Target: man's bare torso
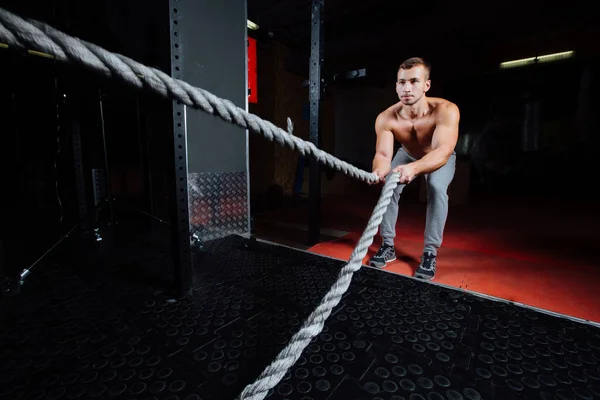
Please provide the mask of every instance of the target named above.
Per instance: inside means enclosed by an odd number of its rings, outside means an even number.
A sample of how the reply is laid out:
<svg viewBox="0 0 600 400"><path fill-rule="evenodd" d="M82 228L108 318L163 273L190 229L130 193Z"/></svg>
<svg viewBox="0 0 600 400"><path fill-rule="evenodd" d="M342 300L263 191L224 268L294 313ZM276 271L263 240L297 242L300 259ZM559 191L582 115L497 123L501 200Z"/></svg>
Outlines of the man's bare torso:
<svg viewBox="0 0 600 400"><path fill-rule="evenodd" d="M440 114L444 112L447 107L452 104L448 101L440 98L431 98L427 98L429 109L422 115L418 115L414 117L410 117L410 107L399 102L386 109L382 114L385 118L385 124L393 134L395 140L402 145L409 154L416 158L420 158L431 151L432 138L439 120Z"/></svg>

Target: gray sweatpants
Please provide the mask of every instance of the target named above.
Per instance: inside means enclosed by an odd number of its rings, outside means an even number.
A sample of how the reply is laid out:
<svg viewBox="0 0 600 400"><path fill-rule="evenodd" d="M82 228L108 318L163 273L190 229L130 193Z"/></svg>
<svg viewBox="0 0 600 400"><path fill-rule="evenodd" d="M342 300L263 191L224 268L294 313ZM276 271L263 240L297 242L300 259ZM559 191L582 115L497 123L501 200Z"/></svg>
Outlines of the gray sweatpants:
<svg viewBox="0 0 600 400"><path fill-rule="evenodd" d="M454 152L446 164L437 170L424 176L427 187L427 205L426 224L424 236L424 252L430 252L436 255L438 248L442 245L443 234L448 213L448 197L447 190L454 176L456 159L456 155ZM381 223L380 230L380 234L384 244L393 245L396 234L395 230L398 214L398 203L402 192L406 184L399 184L395 190L390 203ZM402 165L415 161L413 157L406 153L404 149L400 148L392 161L392 170L398 166Z"/></svg>

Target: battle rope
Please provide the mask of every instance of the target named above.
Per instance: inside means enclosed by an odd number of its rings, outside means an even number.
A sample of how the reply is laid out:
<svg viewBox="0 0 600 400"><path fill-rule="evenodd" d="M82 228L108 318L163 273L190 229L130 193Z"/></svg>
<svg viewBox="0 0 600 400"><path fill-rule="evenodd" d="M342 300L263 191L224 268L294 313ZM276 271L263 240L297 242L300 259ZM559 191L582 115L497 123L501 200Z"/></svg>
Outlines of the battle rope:
<svg viewBox="0 0 600 400"><path fill-rule="evenodd" d="M224 120L263 135L270 140L275 140L281 145L286 145L304 156L310 155L323 164L366 182L377 182L375 174L357 168L319 149L312 143L291 135L284 130L238 107L229 100L222 99L207 91L193 86L183 81L171 77L160 70L146 66L122 55L112 53L96 45L68 35L36 20L26 20L5 10L0 7L0 37L6 41L8 45L26 48L33 47L52 55L58 60L80 64L107 77L116 78L138 89L147 88L165 97L178 100L186 105L220 117Z"/></svg>
<svg viewBox="0 0 600 400"><path fill-rule="evenodd" d="M304 156L310 155L323 164L341 171L350 176L368 182L377 182L377 176L373 173L361 170L317 148L314 144L295 137L292 133L293 127L288 119L288 132L234 105L231 101L221 99L207 91L192 86L185 82L175 79L156 69L142 65L124 56L112 53L95 45L70 36L38 21L25 20L5 10L0 7L0 37L10 45L24 48L35 47L54 56L57 60L81 64L108 77L117 78L138 89L148 88L164 97L178 100L187 105L217 116L228 122L261 134L270 140L275 140L281 145L286 145ZM238 398L243 399L257 400L265 398L269 390L276 386L301 355L310 342L322 331L325 322L344 294L348 290L353 274L362 267L362 261L372 243L399 180L399 174L393 174L386 181L379 199L364 231L348 262L340 271L337 279L319 305L307 318L298 332L294 334L288 344L264 370L257 379L243 390Z"/></svg>
<svg viewBox="0 0 600 400"><path fill-rule="evenodd" d="M312 340L322 331L324 324L334 307L335 308L350 285L353 274L362 267L362 260L365 256L371 244L389 204L390 200L399 180L399 174L392 174L386 181L379 199L373 211L366 228L353 251L349 261L340 271L336 281L317 307L307 318L298 332L291 337L290 341L271 364L266 367L256 381L245 388L238 399L260 400L264 398L270 389L276 386L284 376L288 369L292 367Z"/></svg>

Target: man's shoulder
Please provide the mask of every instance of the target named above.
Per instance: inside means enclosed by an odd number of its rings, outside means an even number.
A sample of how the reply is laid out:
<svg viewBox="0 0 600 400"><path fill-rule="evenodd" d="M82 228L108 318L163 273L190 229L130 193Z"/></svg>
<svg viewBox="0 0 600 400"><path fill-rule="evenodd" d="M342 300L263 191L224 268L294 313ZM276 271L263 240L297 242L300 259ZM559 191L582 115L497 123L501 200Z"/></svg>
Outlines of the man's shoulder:
<svg viewBox="0 0 600 400"><path fill-rule="evenodd" d="M460 119L460 111L458 106L454 103L448 100L439 98L433 99L434 111L433 113L435 117L436 124L457 124Z"/></svg>
<svg viewBox="0 0 600 400"><path fill-rule="evenodd" d="M446 114L449 113L453 114L459 112L459 107L454 103L446 99L442 98L427 98L434 107L434 110L438 113Z"/></svg>
<svg viewBox="0 0 600 400"><path fill-rule="evenodd" d="M397 106L391 106L386 109L380 112L377 116L375 123L375 130L377 134L384 132L390 132L393 128L394 122L397 117Z"/></svg>
<svg viewBox="0 0 600 400"><path fill-rule="evenodd" d="M397 114L399 110L399 104L395 104L388 107L388 108L384 110L379 113L377 119L381 121L388 121L396 119Z"/></svg>

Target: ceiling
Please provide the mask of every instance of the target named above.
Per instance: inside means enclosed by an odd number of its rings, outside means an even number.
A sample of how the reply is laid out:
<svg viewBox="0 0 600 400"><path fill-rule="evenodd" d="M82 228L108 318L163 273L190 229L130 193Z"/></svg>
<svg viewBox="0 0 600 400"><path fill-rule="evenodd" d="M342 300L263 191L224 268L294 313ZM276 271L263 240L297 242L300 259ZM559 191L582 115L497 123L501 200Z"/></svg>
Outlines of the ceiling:
<svg viewBox="0 0 600 400"><path fill-rule="evenodd" d="M539 0L508 0L492 3L470 1L448 2L433 0L426 2L378 0L359 1L343 0L324 0L325 8L323 16L324 54L325 64L334 70L391 65L396 65L405 58L416 55L427 57L436 65L444 65L444 69L456 70L468 65L481 69L494 65L503 60L543 53L570 50L576 47L584 51L595 51L598 37L597 17L578 0L551 7ZM311 0L248 0L248 18L260 25L259 31L251 33L262 40L277 40L286 44L293 52L286 64L296 72L306 75L308 71L307 59L310 53L311 17Z"/></svg>

